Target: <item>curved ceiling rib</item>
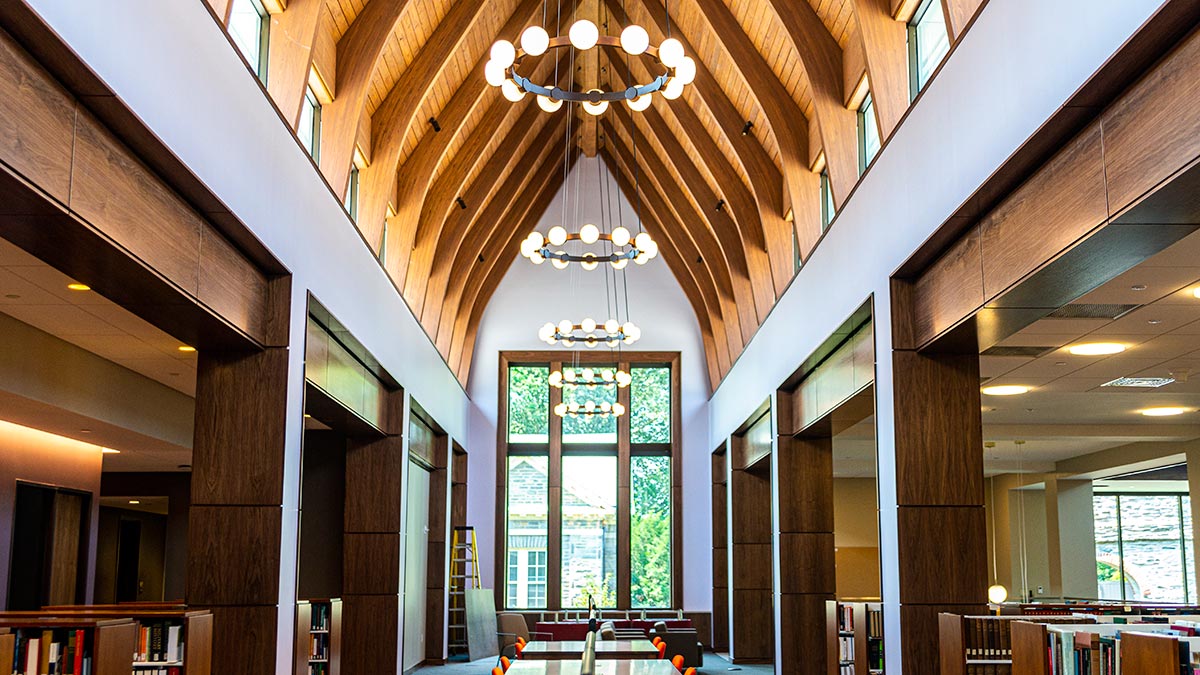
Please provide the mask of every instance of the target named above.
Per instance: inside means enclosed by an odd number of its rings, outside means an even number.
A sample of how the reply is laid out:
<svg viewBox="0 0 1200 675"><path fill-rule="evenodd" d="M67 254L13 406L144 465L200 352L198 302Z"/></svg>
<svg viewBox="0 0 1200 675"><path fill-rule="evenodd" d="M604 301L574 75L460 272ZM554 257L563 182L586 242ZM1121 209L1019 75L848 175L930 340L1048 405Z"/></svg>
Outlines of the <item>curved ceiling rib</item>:
<svg viewBox="0 0 1200 675"><path fill-rule="evenodd" d="M271 16L268 92L294 128L312 69L324 75L333 99L323 105L320 170L336 193L345 189L357 147L369 162L359 168L358 225L368 243L386 250L381 262L452 369L466 382L482 312L515 256L519 240L537 224L579 152L564 152L563 142L606 162L625 198L640 201L644 220L699 320L711 386L717 386L824 233L819 168L828 169L833 200L840 206L860 179L856 106L865 72L884 139L898 125L909 105L905 21L915 2L886 0L674 0L669 22L663 0L583 0L543 16L544 0L290 0ZM591 19L613 36L631 22L645 26L655 44L675 36L697 63L697 79L677 101L659 98L642 114L616 103L598 118L570 105L550 116L539 110L532 96L511 104L485 83L483 68L495 39L515 40L528 24L566 27L576 17ZM531 64L535 80L619 88L651 77L646 63L617 51L594 51L579 59L540 57ZM949 7L949 36L956 40L979 0L936 0ZM227 22L228 0L208 0Z"/></svg>

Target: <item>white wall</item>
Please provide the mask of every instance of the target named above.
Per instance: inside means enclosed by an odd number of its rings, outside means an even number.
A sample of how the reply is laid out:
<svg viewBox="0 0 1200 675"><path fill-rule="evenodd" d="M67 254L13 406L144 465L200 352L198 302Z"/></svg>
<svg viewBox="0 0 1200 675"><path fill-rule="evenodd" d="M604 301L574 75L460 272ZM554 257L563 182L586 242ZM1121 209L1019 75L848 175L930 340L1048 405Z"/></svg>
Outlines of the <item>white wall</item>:
<svg viewBox="0 0 1200 675"><path fill-rule="evenodd" d="M547 264L536 266L514 253L515 260L484 312L473 360L468 391L475 406L471 427L469 463L468 520L476 528L483 565L484 586L491 584L495 531L496 422L498 401L498 360L500 351L553 349L536 338L541 324L569 319L577 322L588 316L600 321L609 318L605 278L601 268L587 273L575 265L560 271ZM629 265L626 269L631 320L643 330L643 336L631 349L643 351L681 351L681 411L684 431L682 468L685 488L683 509L684 545L684 606L690 610L711 610L711 526L710 492L693 486L708 486L710 466L707 442L707 375L698 323L684 294L660 256L643 266ZM635 232L636 212L621 196L604 163L598 159L580 159L567 180L569 198L565 201L567 230L587 222L600 223L601 185L614 206L618 204L623 224ZM542 232L563 221L565 192L560 190L537 227Z"/></svg>

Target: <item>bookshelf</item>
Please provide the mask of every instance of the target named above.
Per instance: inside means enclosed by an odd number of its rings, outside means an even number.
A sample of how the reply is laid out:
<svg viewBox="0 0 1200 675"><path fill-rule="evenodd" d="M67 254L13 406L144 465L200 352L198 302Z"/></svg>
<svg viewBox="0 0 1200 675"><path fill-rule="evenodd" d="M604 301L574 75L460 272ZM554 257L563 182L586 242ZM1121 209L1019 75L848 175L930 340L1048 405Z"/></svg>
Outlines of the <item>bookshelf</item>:
<svg viewBox="0 0 1200 675"><path fill-rule="evenodd" d="M342 601L338 599L314 599L297 602L297 622L295 646L295 675L340 675Z"/></svg>
<svg viewBox="0 0 1200 675"><path fill-rule="evenodd" d="M1193 621L1185 625L1161 623L1142 624L1132 623L1088 623L1048 624L1014 620L1012 624L1013 652L1013 672L1025 675L1103 675L1119 672L1141 675L1178 675L1182 672L1193 673L1200 658L1200 638L1193 636L1197 627Z"/></svg>
<svg viewBox="0 0 1200 675"><path fill-rule="evenodd" d="M939 616L939 651L941 675L1009 675L1015 673L1033 675L1033 673L1014 666L1014 643L1018 638L1012 632L1013 625L1032 619L1016 615L992 616L964 616L942 612ZM1053 623L1070 624L1095 622L1090 618L1067 616L1046 616L1035 619L1041 625Z"/></svg>
<svg viewBox="0 0 1200 675"><path fill-rule="evenodd" d="M5 615L0 622L0 671L17 673L48 673L53 662L55 672L67 675L127 675L131 672L129 657L134 653L137 637L137 624L128 619L108 620L104 619L40 617L10 617Z"/></svg>
<svg viewBox="0 0 1200 675"><path fill-rule="evenodd" d="M883 611L881 603L865 603L866 624L865 622L867 650L867 675L884 675Z"/></svg>
<svg viewBox="0 0 1200 675"><path fill-rule="evenodd" d="M870 671L868 664L869 641L867 636L868 620L867 604L862 602L840 602L831 600L826 602L827 633L830 646L829 671L830 675L869 675Z"/></svg>

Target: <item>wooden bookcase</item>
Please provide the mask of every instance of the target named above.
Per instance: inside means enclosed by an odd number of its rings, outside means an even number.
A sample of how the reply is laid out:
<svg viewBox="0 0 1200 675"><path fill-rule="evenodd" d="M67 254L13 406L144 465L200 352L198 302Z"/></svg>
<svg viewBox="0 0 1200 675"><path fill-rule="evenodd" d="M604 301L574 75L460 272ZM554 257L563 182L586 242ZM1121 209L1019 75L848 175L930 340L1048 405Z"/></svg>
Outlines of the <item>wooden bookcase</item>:
<svg viewBox="0 0 1200 675"><path fill-rule="evenodd" d="M831 600L826 602L826 622L829 647L828 672L832 675L868 675L867 604L862 602L840 602ZM847 645L846 651L841 647L844 641Z"/></svg>
<svg viewBox="0 0 1200 675"><path fill-rule="evenodd" d="M295 675L340 675L341 655L341 631L342 601L338 599L315 599L297 602L294 668Z"/></svg>
<svg viewBox="0 0 1200 675"><path fill-rule="evenodd" d="M1038 616L1034 617L1015 615L991 616L965 616L943 612L939 617L939 650L941 675L964 675L980 669L971 666L990 666L998 674L1019 673L1023 675L1034 675L1043 671L1014 668L1014 662L1021 659L1015 656L1021 649L1018 644L1027 645L1038 640L1037 635L1029 633L1014 633L1013 625L1036 621L1034 630L1040 628L1040 644L1045 644L1045 624L1060 623L1080 624L1094 622L1088 618L1064 616ZM1039 649L1030 653L1041 654Z"/></svg>
<svg viewBox="0 0 1200 675"><path fill-rule="evenodd" d="M867 649L867 674L872 675L883 675L885 668L884 653L883 612L882 603L865 603L866 620L864 626Z"/></svg>
<svg viewBox="0 0 1200 675"><path fill-rule="evenodd" d="M90 648L91 668L92 675L127 675L131 672L130 657L136 647L137 633L137 624L129 619L106 620L82 618L30 617L2 615L0 619L0 631L5 631L0 637L0 665L6 669L12 664L19 648L19 638L23 633L53 631L56 637L65 639L68 631L83 630L86 634L86 641Z"/></svg>

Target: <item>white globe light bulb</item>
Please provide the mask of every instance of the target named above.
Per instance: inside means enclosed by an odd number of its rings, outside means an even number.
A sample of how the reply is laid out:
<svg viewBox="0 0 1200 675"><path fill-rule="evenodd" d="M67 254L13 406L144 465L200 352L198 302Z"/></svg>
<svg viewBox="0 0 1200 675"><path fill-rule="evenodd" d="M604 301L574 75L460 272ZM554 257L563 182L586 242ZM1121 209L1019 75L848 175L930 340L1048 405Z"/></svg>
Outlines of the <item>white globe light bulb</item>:
<svg viewBox="0 0 1200 675"><path fill-rule="evenodd" d="M659 250L658 246L656 242L652 240L650 240L646 248L646 255L652 259L657 257Z"/></svg>
<svg viewBox="0 0 1200 675"><path fill-rule="evenodd" d="M597 226L589 223L584 225L579 232L581 241L586 244L594 244L599 238L600 232Z"/></svg>
<svg viewBox="0 0 1200 675"><path fill-rule="evenodd" d="M624 247L630 242L630 233L624 226L619 226L612 230L611 237L612 244L617 247Z"/></svg>
<svg viewBox="0 0 1200 675"><path fill-rule="evenodd" d="M612 405L613 415L619 416L624 415L625 411L625 406L620 403L616 403Z"/></svg>
<svg viewBox="0 0 1200 675"><path fill-rule="evenodd" d="M588 253L583 256L584 260L581 261L581 267L586 271L590 271L595 270L598 266L598 262L593 254Z"/></svg>
<svg viewBox="0 0 1200 675"><path fill-rule="evenodd" d="M593 103L589 101L584 101L582 104L584 111L593 116L598 116L603 114L607 110L609 105L608 101L603 100L596 103Z"/></svg>
<svg viewBox="0 0 1200 675"><path fill-rule="evenodd" d="M493 44L490 50L490 58L492 62L496 63L502 68L508 68L514 63L516 55L516 50L513 44L506 40L499 40Z"/></svg>
<svg viewBox="0 0 1200 675"><path fill-rule="evenodd" d="M585 19L581 19L573 24L570 28L568 33L571 44L576 48L582 51L590 49L596 45L599 37L599 33L595 24L589 20Z"/></svg>
<svg viewBox="0 0 1200 675"><path fill-rule="evenodd" d="M562 339L562 345L568 348L573 347L575 343L574 339L570 337Z"/></svg>
<svg viewBox="0 0 1200 675"><path fill-rule="evenodd" d="M614 348L618 346L619 342L619 341L614 338L607 341L607 345L611 348Z"/></svg>
<svg viewBox="0 0 1200 675"><path fill-rule="evenodd" d="M564 319L558 325L559 333L565 335L569 334L573 332L574 326L570 320Z"/></svg>
<svg viewBox="0 0 1200 675"><path fill-rule="evenodd" d="M605 401L600 404L600 408L603 412L607 413L611 411L612 403Z"/></svg>
<svg viewBox="0 0 1200 675"><path fill-rule="evenodd" d="M574 382L576 374L574 368L567 368L563 370L563 376L565 380L569 382Z"/></svg>
<svg viewBox="0 0 1200 675"><path fill-rule="evenodd" d="M585 403L584 408L588 413L592 412L596 409L596 405L594 401L589 400Z"/></svg>
<svg viewBox="0 0 1200 675"><path fill-rule="evenodd" d="M538 330L538 338L543 341L553 337L555 326L551 323L546 323Z"/></svg>
<svg viewBox="0 0 1200 675"><path fill-rule="evenodd" d="M645 232L641 232L634 238L634 246L641 251L646 251L651 244L652 240L650 235Z"/></svg>
<svg viewBox="0 0 1200 675"><path fill-rule="evenodd" d="M634 324L630 322L625 322L621 327L622 331L627 337L634 328Z"/></svg>
<svg viewBox="0 0 1200 675"><path fill-rule="evenodd" d="M621 45L624 51L631 55L639 55L645 52L649 45L649 36L646 30L638 25L630 25L623 30L620 36Z"/></svg>
<svg viewBox="0 0 1200 675"><path fill-rule="evenodd" d="M623 371L619 371L616 376L617 381L622 387L626 386L631 383L632 377L628 372Z"/></svg>
<svg viewBox="0 0 1200 675"><path fill-rule="evenodd" d="M677 77L672 77L668 82L666 86L661 93L664 98L668 100L676 100L682 95L684 87L684 82Z"/></svg>
<svg viewBox="0 0 1200 675"><path fill-rule="evenodd" d="M649 256L644 253L640 253L634 260L635 265L644 265L649 262Z"/></svg>
<svg viewBox="0 0 1200 675"><path fill-rule="evenodd" d="M614 379L614 372L610 369L604 369L601 373L601 379L607 382L612 382Z"/></svg>
<svg viewBox="0 0 1200 675"><path fill-rule="evenodd" d="M585 381L589 381L594 379L595 374L593 368L584 368L582 372L582 379Z"/></svg>
<svg viewBox="0 0 1200 675"><path fill-rule="evenodd" d="M532 242L540 247L544 241L544 238L541 233L537 231L532 231L526 238L526 240Z"/></svg>
<svg viewBox="0 0 1200 675"><path fill-rule="evenodd" d="M569 266L569 262L567 260L563 260L558 257L552 257L551 260L553 266L557 269L565 269ZM565 252L560 250L561 251L556 252L555 256L561 256L566 255Z"/></svg>
<svg viewBox="0 0 1200 675"><path fill-rule="evenodd" d="M516 83L511 80L506 79L501 84L501 91L504 97L511 102L517 102L523 99L525 95L525 91L519 87Z"/></svg>
<svg viewBox="0 0 1200 675"><path fill-rule="evenodd" d="M537 98L538 105L544 112L551 113L557 112L563 105L563 101L561 100L539 95Z"/></svg>
<svg viewBox="0 0 1200 675"><path fill-rule="evenodd" d="M567 413L567 404L563 403L559 403L554 407L555 414L561 417Z"/></svg>
<svg viewBox="0 0 1200 675"><path fill-rule="evenodd" d="M550 384L557 387L561 386L562 378L562 373L559 371L554 371L551 375L549 379Z"/></svg>
<svg viewBox="0 0 1200 675"><path fill-rule="evenodd" d="M581 323L582 330L589 333L594 332L597 326L596 321L590 318L585 318Z"/></svg>
<svg viewBox="0 0 1200 675"><path fill-rule="evenodd" d="M628 262L628 258L620 258L620 259L609 262L613 268L617 270L622 270L627 266Z"/></svg>
<svg viewBox="0 0 1200 675"><path fill-rule="evenodd" d="M658 56L661 63L669 68L676 68L685 57L684 48L681 42L675 38L669 38L662 43L658 49Z"/></svg>
<svg viewBox="0 0 1200 675"><path fill-rule="evenodd" d="M542 26L530 26L523 31L520 40L522 49L529 55L534 56L539 56L545 53L548 48L550 38L546 30L541 27Z"/></svg>
<svg viewBox="0 0 1200 675"><path fill-rule="evenodd" d="M576 413L579 409L579 404L576 402L571 402L568 406L569 412Z"/></svg>
<svg viewBox="0 0 1200 675"><path fill-rule="evenodd" d="M614 319L609 319L604 325L605 331L610 334L615 334L619 331L620 327L618 322Z"/></svg>
<svg viewBox="0 0 1200 675"><path fill-rule="evenodd" d="M494 87L498 87L502 85L506 78L505 67L494 61L488 61L485 65L485 71L484 69L485 79L488 84Z"/></svg>
<svg viewBox="0 0 1200 675"><path fill-rule="evenodd" d="M547 237L551 245L560 246L564 244L567 239L567 231L562 226L555 226L550 229Z"/></svg>
<svg viewBox="0 0 1200 675"><path fill-rule="evenodd" d="M590 349L596 347L598 343L594 336L588 336L585 341L585 346Z"/></svg>
<svg viewBox="0 0 1200 675"><path fill-rule="evenodd" d="M635 340L640 339L641 335L641 331L639 327L631 324L631 335Z"/></svg>
<svg viewBox="0 0 1200 675"><path fill-rule="evenodd" d="M696 61L690 57L684 57L675 71L674 77L678 79L685 85L692 84L695 80L697 72Z"/></svg>
<svg viewBox="0 0 1200 675"><path fill-rule="evenodd" d="M632 99L626 99L628 107L636 112L640 112L644 111L650 107L653 101L653 97L652 93L647 93Z"/></svg>
<svg viewBox="0 0 1200 675"><path fill-rule="evenodd" d="M535 251L529 258L532 263L536 265L540 265L544 263L545 259L539 251Z"/></svg>

